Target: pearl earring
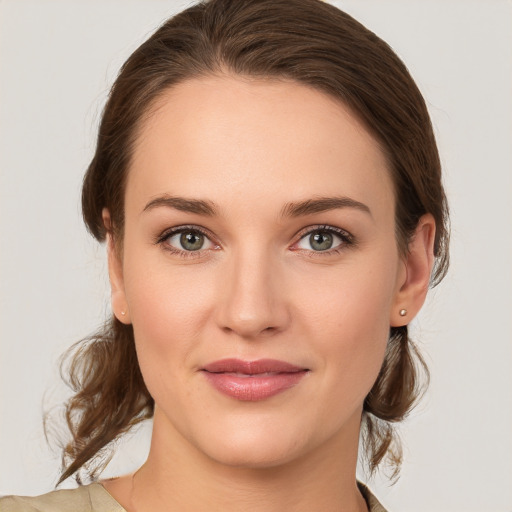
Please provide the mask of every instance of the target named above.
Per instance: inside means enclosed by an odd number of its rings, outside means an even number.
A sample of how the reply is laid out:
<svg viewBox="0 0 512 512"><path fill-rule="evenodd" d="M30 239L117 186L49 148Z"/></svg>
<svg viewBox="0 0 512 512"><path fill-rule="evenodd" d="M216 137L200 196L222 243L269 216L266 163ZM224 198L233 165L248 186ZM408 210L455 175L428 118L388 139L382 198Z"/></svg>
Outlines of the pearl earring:
<svg viewBox="0 0 512 512"><path fill-rule="evenodd" d="M404 317L405 316L407 315L407 310L405 309L401 309L399 312L400 316Z"/></svg>
<svg viewBox="0 0 512 512"><path fill-rule="evenodd" d="M121 311L121 315L124 316L126 313L126 311Z"/></svg>

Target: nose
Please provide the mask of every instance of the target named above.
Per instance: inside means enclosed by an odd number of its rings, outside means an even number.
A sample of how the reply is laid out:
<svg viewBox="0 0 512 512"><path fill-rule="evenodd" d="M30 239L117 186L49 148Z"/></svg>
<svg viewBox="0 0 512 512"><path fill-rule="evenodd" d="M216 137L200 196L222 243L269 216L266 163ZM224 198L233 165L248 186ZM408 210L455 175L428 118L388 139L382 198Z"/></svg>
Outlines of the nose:
<svg viewBox="0 0 512 512"><path fill-rule="evenodd" d="M253 254L233 255L222 278L223 282L219 288L220 294L217 306L217 322L222 331L234 333L245 339L254 339L259 337L272 335L283 331L288 327L290 320L289 308L285 296L286 292L283 283L283 273L280 269L280 262L274 260L266 253Z"/></svg>

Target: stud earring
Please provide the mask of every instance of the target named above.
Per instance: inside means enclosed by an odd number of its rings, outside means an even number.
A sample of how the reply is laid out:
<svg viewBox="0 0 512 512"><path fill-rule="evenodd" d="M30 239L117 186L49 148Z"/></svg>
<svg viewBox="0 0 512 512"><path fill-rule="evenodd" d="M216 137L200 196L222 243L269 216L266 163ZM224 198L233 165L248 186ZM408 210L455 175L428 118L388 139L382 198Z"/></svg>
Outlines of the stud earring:
<svg viewBox="0 0 512 512"><path fill-rule="evenodd" d="M404 317L405 316L407 315L407 310L405 309L401 309L399 312L400 316Z"/></svg>
<svg viewBox="0 0 512 512"><path fill-rule="evenodd" d="M124 316L126 315L126 311L121 311L121 315Z"/></svg>

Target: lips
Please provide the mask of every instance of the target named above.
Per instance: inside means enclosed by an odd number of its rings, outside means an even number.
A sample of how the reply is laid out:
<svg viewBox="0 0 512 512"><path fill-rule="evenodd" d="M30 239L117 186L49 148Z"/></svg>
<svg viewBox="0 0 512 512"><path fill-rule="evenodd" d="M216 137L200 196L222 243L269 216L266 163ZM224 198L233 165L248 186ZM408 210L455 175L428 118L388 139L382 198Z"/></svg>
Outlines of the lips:
<svg viewBox="0 0 512 512"><path fill-rule="evenodd" d="M264 359L252 361L245 361L237 359L224 359L207 364L202 370L207 380L215 389L232 398L244 401L257 401L272 397L298 384L309 371L308 369L299 367L283 361L268 359Z"/></svg>

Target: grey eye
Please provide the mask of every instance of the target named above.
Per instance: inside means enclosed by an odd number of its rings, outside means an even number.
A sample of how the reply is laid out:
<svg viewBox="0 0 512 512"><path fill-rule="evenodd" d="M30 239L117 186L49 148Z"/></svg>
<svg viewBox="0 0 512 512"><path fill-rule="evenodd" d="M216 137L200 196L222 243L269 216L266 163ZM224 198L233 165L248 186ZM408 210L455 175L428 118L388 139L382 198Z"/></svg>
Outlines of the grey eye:
<svg viewBox="0 0 512 512"><path fill-rule="evenodd" d="M208 237L199 231L195 230L187 230L179 232L167 236L166 243L176 249L182 251L191 252L206 249L211 249L215 246L209 239Z"/></svg>
<svg viewBox="0 0 512 512"><path fill-rule="evenodd" d="M320 251L324 251L332 248L333 244L333 235L329 233L325 232L318 232L310 235L309 238L309 243L313 250Z"/></svg>
<svg viewBox="0 0 512 512"><path fill-rule="evenodd" d="M298 248L317 252L328 251L341 245L346 242L343 237L325 229L318 229L307 234L299 241Z"/></svg>
<svg viewBox="0 0 512 512"><path fill-rule="evenodd" d="M190 251L195 251L199 250L203 247L204 243L204 237L201 233L193 232L184 232L186 233L181 233L180 238L180 243L183 249Z"/></svg>

